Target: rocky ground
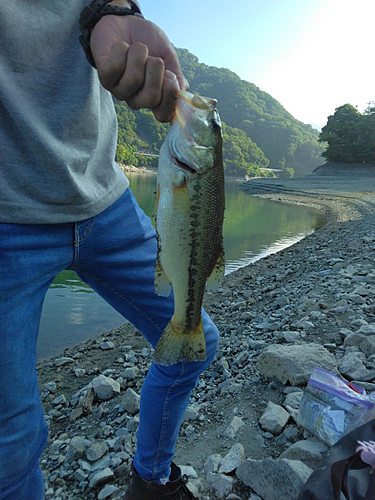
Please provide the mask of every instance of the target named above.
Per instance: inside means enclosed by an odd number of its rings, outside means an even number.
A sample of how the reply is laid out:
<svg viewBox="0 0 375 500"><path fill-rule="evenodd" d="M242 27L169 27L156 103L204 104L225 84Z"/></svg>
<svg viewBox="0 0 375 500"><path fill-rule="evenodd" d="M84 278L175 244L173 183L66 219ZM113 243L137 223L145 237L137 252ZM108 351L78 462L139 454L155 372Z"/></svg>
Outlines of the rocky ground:
<svg viewBox="0 0 375 500"><path fill-rule="evenodd" d="M295 423L302 395L313 367L318 366L340 374L371 391L375 389L375 183L375 168L354 178L344 173L340 178L332 167L301 180L253 180L247 185L250 192L289 202L314 205L325 211L329 221L323 228L287 249L258 261L227 276L218 292L206 294L205 305L222 334L215 362L202 376L187 411L178 442L175 461L183 467L192 489L201 500L296 500L301 487L328 447ZM42 458L42 467L46 483L46 498L56 500L121 499L128 484L132 457L135 449L140 389L152 357L152 351L131 325L125 325L38 364L41 394L50 428L50 439Z"/></svg>

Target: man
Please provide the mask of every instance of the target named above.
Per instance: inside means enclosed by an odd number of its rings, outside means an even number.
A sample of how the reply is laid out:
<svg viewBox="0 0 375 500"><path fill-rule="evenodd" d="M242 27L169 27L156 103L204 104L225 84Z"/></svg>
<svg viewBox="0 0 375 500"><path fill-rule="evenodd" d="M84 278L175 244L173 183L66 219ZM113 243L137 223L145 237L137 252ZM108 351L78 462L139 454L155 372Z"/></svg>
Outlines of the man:
<svg viewBox="0 0 375 500"><path fill-rule="evenodd" d="M79 43L79 21L82 10L89 4L88 0L13 0L0 5L0 500L39 500L43 498L44 485L38 462L46 443L48 431L38 391L35 350L41 310L45 294L54 277L63 269L73 269L114 307L137 327L154 347L173 312L173 299L155 296L153 285L156 244L155 233L149 219L138 206L128 187L128 181L114 161L117 138L117 124L111 95L127 102L132 109L151 108L159 121L171 121L177 90L188 88L176 54L167 37L157 26L137 15L139 5L127 0L106 1L94 0L81 18L82 42L88 57L96 68L89 64ZM172 459L177 437L189 398L201 372L212 362L218 343L218 330L204 312L203 317L207 348L207 361L192 363L181 362L168 368L152 364L141 393L140 422L132 480L124 500L193 499ZM131 11L102 15L107 4ZM93 26L91 12L95 13Z"/></svg>

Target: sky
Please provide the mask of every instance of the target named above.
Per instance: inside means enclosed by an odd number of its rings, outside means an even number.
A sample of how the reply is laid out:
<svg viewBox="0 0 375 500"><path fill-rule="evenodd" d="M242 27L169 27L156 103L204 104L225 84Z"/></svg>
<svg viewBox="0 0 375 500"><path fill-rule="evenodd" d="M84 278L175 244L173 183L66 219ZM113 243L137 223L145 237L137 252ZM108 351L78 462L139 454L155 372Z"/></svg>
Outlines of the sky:
<svg viewBox="0 0 375 500"><path fill-rule="evenodd" d="M271 95L281 103L287 111L300 121L323 127L327 122L328 116L334 114L336 108L347 103L357 106L362 113L370 101L375 101L375 66L374 61L375 45L374 40L375 0L237 0L233 2L221 0L140 0L143 14L162 28L176 47L187 49L207 65L227 68Z"/></svg>

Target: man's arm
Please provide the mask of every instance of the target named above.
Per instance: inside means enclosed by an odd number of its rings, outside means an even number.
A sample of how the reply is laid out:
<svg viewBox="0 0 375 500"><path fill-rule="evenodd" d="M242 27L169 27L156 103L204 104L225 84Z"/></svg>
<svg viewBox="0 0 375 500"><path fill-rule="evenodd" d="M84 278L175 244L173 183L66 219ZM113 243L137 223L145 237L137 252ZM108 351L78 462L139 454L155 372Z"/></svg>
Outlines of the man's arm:
<svg viewBox="0 0 375 500"><path fill-rule="evenodd" d="M126 101L131 109L150 108L158 121L165 122L171 121L173 115L176 95L179 89L188 89L188 84L182 73L176 52L164 32L153 23L147 20L134 16L123 16L107 15L100 20L94 28L91 37L91 49L102 85L112 93L117 99ZM131 7L127 0L113 0L112 4L125 7Z"/></svg>

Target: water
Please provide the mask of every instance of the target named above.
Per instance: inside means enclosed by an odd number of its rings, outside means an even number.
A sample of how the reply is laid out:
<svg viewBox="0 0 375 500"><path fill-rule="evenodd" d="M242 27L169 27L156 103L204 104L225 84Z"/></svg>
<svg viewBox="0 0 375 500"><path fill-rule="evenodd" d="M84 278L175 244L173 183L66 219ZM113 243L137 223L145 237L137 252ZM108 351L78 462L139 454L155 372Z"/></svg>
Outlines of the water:
<svg viewBox="0 0 375 500"><path fill-rule="evenodd" d="M238 181L226 179L226 207L223 234L226 257L226 274L269 254L293 244L324 224L324 219L318 211L309 208L275 202L251 196L238 187ZM64 271L57 276L46 296L41 321L37 353L39 359L59 354L63 349L77 344L113 328L122 325L125 321L123 317L113 309L87 285L81 282L74 271ZM140 204L147 214L151 216L154 210L156 183L156 175L136 174L129 174L130 185Z"/></svg>

